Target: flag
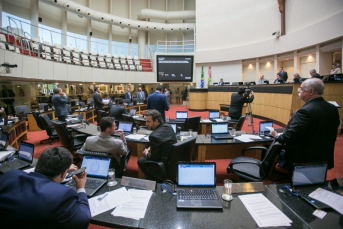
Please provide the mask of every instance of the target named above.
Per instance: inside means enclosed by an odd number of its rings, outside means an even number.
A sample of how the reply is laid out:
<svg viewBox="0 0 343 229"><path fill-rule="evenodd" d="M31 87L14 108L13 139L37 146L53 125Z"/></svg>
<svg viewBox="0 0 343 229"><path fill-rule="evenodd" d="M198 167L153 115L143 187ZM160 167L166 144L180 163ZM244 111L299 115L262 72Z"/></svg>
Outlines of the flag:
<svg viewBox="0 0 343 229"><path fill-rule="evenodd" d="M204 74L203 67L202 65L201 76L201 85L200 85L202 89L204 86Z"/></svg>
<svg viewBox="0 0 343 229"><path fill-rule="evenodd" d="M211 66L209 66L208 71L208 86L210 86L211 80Z"/></svg>

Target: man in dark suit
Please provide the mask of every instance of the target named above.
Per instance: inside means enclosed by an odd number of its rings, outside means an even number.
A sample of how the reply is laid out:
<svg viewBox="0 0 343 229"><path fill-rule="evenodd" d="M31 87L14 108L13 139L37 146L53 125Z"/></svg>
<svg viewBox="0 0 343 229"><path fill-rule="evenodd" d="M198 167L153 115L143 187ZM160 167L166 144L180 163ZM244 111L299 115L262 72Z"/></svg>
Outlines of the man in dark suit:
<svg viewBox="0 0 343 229"><path fill-rule="evenodd" d="M125 108L123 102L122 98L121 100L120 98L117 105L113 105L111 109L110 110L110 116L115 118L116 121L122 121L123 119L122 114L128 114L128 112Z"/></svg>
<svg viewBox="0 0 343 229"><path fill-rule="evenodd" d="M294 80L293 78L294 83L301 83L305 80L301 77L300 76L298 73L294 73Z"/></svg>
<svg viewBox="0 0 343 229"><path fill-rule="evenodd" d="M65 122L65 119L68 114L68 111L66 105L68 103L68 99L65 93L63 93L61 88L56 87L54 90L54 94L52 97L52 103L55 109L55 117L57 117L59 121Z"/></svg>
<svg viewBox="0 0 343 229"><path fill-rule="evenodd" d="M223 86L224 86L225 82L224 84L223 78L221 78L219 83L217 84Z"/></svg>
<svg viewBox="0 0 343 229"><path fill-rule="evenodd" d="M229 111L229 117L234 120L238 120L241 117L242 113L242 108L245 102L246 103L251 103L254 99L254 94L252 90L251 92L251 96L249 99L248 97L244 95L245 89L244 87L239 87L238 89L238 93L233 93L231 96L231 101Z"/></svg>
<svg viewBox="0 0 343 229"><path fill-rule="evenodd" d="M11 110L13 116L15 113L14 107L13 104L15 95L13 91L10 89L6 89L8 88L4 85L2 85L2 96L4 99L3 99L6 115L9 115L9 107ZM13 98L6 99L4 98L9 98L7 97L11 97Z"/></svg>
<svg viewBox="0 0 343 229"><path fill-rule="evenodd" d="M283 71L283 67L281 67L280 66L279 71L281 78L280 79L284 81L282 82L286 82L288 78L288 76L287 72Z"/></svg>
<svg viewBox="0 0 343 229"><path fill-rule="evenodd" d="M132 97L131 90L132 89L128 88L126 93L125 94L125 99L129 99L132 100Z"/></svg>
<svg viewBox="0 0 343 229"><path fill-rule="evenodd" d="M152 174L156 172L152 170L147 171L144 165L148 160L153 161L158 161L162 162L166 164L172 145L177 142L176 136L171 126L167 124L164 124L162 120L161 115L157 110L150 110L146 112L146 125L149 129L154 131L149 135L149 139L150 147L144 150L143 153L144 157L139 158L137 163L139 167L148 178L154 180L154 176Z"/></svg>
<svg viewBox="0 0 343 229"><path fill-rule="evenodd" d="M93 98L94 102L95 113L97 116L97 124L99 127L100 119L98 113L98 111L102 109L104 104L103 103L99 93L100 93L100 89L99 87L95 87L94 90Z"/></svg>
<svg viewBox="0 0 343 229"><path fill-rule="evenodd" d="M169 111L169 107L166 96L162 94L163 87L161 86L163 85L157 85L156 87L156 91L148 96L147 105L147 109L153 109L158 110L162 117L163 122L164 120L165 122L165 111Z"/></svg>
<svg viewBox="0 0 343 229"><path fill-rule="evenodd" d="M311 76L311 78L316 78L321 79L322 78L318 73L317 74L315 69L311 69L309 72L309 73Z"/></svg>
<svg viewBox="0 0 343 229"><path fill-rule="evenodd" d="M72 155L68 150L62 147L54 147L52 148L47 148L40 156L34 172L29 173L19 170L12 170L7 172L0 177L0 219L2 228L87 228L90 220L90 213L88 201L85 191L86 176L86 172L77 176L72 176L76 184L77 191L60 184L64 179L69 169L76 170L76 166L72 164Z"/></svg>
<svg viewBox="0 0 343 229"><path fill-rule="evenodd" d="M272 136L276 137L275 140L286 144L286 150L285 155L289 172L289 176L291 177L294 163L300 163L324 161L328 162L328 167L329 169L334 167L334 147L337 135L338 126L340 122L337 108L333 105L325 101L322 96L325 88L323 82L319 79L308 79L303 82L298 90L299 98L305 102L302 108L300 108L289 122L283 134L277 137L277 133L275 131L271 131Z"/></svg>

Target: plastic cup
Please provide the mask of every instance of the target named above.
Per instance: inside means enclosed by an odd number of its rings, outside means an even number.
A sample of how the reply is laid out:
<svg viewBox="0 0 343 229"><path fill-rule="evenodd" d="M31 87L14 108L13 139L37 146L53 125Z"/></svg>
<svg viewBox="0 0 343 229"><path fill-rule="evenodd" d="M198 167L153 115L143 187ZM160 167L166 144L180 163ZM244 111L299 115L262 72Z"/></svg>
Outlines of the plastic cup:
<svg viewBox="0 0 343 229"><path fill-rule="evenodd" d="M108 186L114 186L118 183L117 182L115 178L115 169L111 168L108 170L107 178L108 177L107 187Z"/></svg>

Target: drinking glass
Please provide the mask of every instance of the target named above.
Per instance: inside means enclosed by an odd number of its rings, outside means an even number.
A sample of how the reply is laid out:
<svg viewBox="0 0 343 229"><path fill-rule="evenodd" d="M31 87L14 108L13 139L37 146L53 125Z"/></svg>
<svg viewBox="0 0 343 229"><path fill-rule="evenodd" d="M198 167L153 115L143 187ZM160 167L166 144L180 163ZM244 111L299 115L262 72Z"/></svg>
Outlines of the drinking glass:
<svg viewBox="0 0 343 229"><path fill-rule="evenodd" d="M233 184L231 180L227 179L225 179L224 182L223 191L222 198L227 201L231 201L232 199L232 184Z"/></svg>
<svg viewBox="0 0 343 229"><path fill-rule="evenodd" d="M133 133L134 135L137 134L137 128L135 126L133 129Z"/></svg>
<svg viewBox="0 0 343 229"><path fill-rule="evenodd" d="M192 129L189 129L189 136L192 137Z"/></svg>
<svg viewBox="0 0 343 229"><path fill-rule="evenodd" d="M169 118L168 115L165 119L167 123L169 122Z"/></svg>
<svg viewBox="0 0 343 229"><path fill-rule="evenodd" d="M236 136L236 129L233 128L233 129L229 131L230 135L232 136Z"/></svg>
<svg viewBox="0 0 343 229"><path fill-rule="evenodd" d="M115 178L115 169L111 168L108 170L108 175L107 173L108 179L107 186L114 186L118 183L117 182Z"/></svg>

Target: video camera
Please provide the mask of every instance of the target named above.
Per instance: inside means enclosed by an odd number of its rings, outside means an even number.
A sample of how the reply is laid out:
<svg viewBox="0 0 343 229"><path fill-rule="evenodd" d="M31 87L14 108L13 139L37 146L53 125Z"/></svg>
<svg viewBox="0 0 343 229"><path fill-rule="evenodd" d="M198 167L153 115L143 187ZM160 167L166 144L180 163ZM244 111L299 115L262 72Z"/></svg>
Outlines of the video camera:
<svg viewBox="0 0 343 229"><path fill-rule="evenodd" d="M247 83L246 82L246 87L244 91L244 95L245 97L249 98L250 95L252 90L251 90L250 86L251 82Z"/></svg>

